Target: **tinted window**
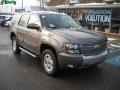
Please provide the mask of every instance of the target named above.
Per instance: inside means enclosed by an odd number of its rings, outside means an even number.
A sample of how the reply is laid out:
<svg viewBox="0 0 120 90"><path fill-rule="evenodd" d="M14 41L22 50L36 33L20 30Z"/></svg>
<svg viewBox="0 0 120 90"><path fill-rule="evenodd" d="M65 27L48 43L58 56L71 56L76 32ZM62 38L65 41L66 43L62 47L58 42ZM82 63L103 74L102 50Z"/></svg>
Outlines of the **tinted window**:
<svg viewBox="0 0 120 90"><path fill-rule="evenodd" d="M28 23L29 16L30 15L26 14L22 16L19 22L19 25L23 27L26 27L27 21Z"/></svg>
<svg viewBox="0 0 120 90"><path fill-rule="evenodd" d="M33 15L31 15L29 20L28 23L28 24L33 23L39 25L40 24L38 19L37 16Z"/></svg>
<svg viewBox="0 0 120 90"><path fill-rule="evenodd" d="M55 28L53 29L62 28L78 28L79 26L70 16L63 14L44 14L40 16L41 20L43 26L47 28Z"/></svg>

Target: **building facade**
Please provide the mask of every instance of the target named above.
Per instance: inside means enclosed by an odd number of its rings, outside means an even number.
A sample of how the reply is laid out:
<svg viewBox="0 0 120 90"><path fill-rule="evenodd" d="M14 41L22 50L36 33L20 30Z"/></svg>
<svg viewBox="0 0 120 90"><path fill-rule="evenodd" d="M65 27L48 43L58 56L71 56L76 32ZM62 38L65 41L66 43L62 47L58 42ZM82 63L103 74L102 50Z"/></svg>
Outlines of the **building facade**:
<svg viewBox="0 0 120 90"><path fill-rule="evenodd" d="M85 28L93 30L97 30L105 32L114 33L120 33L120 3L116 3L116 2L113 4L110 3L114 1L110 1L109 3L105 3L105 1L103 0L79 0L79 3L82 3L80 4L76 3L78 4L70 5L66 4L67 2L66 3L60 2L65 5L59 5L58 2L56 6L54 2L54 7L50 6L51 7L55 9L53 10L59 11L57 12L65 13L69 15L78 22L81 23L79 24ZM65 0L61 0L63 1ZM48 4L50 5L50 3Z"/></svg>
<svg viewBox="0 0 120 90"><path fill-rule="evenodd" d="M120 3L120 0L72 0L73 1L77 1L78 4L91 3L100 3L111 2L115 2ZM69 5L71 0L50 0L48 3L48 6L52 6L63 5Z"/></svg>

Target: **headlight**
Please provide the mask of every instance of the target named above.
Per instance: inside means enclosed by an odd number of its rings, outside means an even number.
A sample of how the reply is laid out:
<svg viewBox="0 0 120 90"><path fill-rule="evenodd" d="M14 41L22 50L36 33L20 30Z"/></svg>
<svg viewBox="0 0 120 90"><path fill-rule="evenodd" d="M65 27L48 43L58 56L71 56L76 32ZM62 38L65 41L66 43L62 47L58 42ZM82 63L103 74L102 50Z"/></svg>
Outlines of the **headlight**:
<svg viewBox="0 0 120 90"><path fill-rule="evenodd" d="M70 54L79 54L80 52L79 44L65 44L64 47L64 52Z"/></svg>

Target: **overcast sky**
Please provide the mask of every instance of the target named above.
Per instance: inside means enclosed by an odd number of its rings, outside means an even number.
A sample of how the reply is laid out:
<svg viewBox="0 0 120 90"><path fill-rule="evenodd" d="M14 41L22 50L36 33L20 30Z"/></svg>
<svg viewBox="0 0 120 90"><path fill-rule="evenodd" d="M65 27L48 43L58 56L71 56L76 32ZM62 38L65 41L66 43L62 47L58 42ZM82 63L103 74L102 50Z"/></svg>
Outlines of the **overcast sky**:
<svg viewBox="0 0 120 90"><path fill-rule="evenodd" d="M40 5L38 1L39 0L23 0L23 6L33 6ZM16 0L16 7L22 7L22 0Z"/></svg>

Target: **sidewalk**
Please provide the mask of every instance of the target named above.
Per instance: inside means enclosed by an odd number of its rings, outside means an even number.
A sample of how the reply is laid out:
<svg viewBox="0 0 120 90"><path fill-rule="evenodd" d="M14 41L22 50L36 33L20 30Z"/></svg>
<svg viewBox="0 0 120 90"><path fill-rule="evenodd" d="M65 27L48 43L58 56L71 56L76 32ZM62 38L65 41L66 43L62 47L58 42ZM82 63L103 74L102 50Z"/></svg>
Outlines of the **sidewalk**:
<svg viewBox="0 0 120 90"><path fill-rule="evenodd" d="M120 45L120 34L109 33L103 32L98 32L108 37L108 40L115 44Z"/></svg>
<svg viewBox="0 0 120 90"><path fill-rule="evenodd" d="M112 47L120 48L120 34L109 33L103 32L98 32L108 37L108 39L110 42Z"/></svg>

